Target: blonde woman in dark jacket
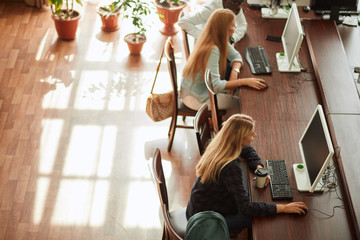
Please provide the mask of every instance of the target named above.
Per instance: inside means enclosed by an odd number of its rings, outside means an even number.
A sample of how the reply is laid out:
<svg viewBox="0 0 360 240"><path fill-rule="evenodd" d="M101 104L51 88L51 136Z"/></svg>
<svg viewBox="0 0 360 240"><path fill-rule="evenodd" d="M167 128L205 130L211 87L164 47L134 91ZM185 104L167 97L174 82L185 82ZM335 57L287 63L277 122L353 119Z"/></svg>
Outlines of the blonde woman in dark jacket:
<svg viewBox="0 0 360 240"><path fill-rule="evenodd" d="M252 118L243 114L235 114L226 121L221 129L207 147L205 152L196 167L196 173L197 177L193 186L187 208L186 214L188 218L199 212L208 211L212 211L217 212L223 215L227 223L230 232L236 233L246 228L251 227L251 217L258 217L271 216L280 213L291 213L304 214L308 207L302 202L294 202L287 204L275 204L263 202L254 202L250 201L248 193L245 189L242 180L242 171L240 167L239 159L244 158L251 170L264 167L261 160L255 150L250 146L255 136L255 124ZM268 185L269 179L264 184Z"/></svg>

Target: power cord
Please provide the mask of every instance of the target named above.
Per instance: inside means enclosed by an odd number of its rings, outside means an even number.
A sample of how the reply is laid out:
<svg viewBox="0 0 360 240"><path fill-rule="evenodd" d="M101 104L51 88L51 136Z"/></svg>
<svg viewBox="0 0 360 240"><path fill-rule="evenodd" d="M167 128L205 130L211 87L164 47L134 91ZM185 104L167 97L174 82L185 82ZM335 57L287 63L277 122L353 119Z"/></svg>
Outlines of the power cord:
<svg viewBox="0 0 360 240"><path fill-rule="evenodd" d="M322 180L322 184L323 182L322 188L327 189L330 191L335 190L336 195L339 200L343 201L341 197L339 195L337 189L338 191L338 182L335 173L336 168L333 162L332 164L327 167L323 175ZM324 212L317 209L309 208L309 210L315 211L324 215L328 218L334 217L335 213L335 208L339 208L344 209L344 205L337 205L332 208L332 214L329 214ZM341 149L339 146L335 148L335 162L339 158ZM314 195L308 195L311 196L316 196Z"/></svg>
<svg viewBox="0 0 360 240"><path fill-rule="evenodd" d="M335 214L335 208L345 209L344 208L344 206L343 205L339 206L341 205L337 205L333 207L332 210L332 214L329 214L324 212L317 209L314 209L310 208L307 210L315 211L320 213L326 216L328 217L326 218L330 218L334 216Z"/></svg>

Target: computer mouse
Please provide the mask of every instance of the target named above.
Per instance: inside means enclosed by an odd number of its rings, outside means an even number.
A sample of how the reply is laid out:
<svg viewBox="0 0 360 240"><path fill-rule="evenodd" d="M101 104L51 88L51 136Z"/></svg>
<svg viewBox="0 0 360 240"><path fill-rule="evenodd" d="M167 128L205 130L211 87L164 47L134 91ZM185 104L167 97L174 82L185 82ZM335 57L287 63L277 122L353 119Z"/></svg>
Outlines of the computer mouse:
<svg viewBox="0 0 360 240"><path fill-rule="evenodd" d="M305 214L309 211L308 210L304 208L300 208L303 210L304 210Z"/></svg>
<svg viewBox="0 0 360 240"><path fill-rule="evenodd" d="M303 9L304 12L310 12L310 7L308 6L304 6Z"/></svg>
<svg viewBox="0 0 360 240"><path fill-rule="evenodd" d="M269 87L267 83L265 82L260 82L265 85L265 89L264 87L263 90L267 89Z"/></svg>

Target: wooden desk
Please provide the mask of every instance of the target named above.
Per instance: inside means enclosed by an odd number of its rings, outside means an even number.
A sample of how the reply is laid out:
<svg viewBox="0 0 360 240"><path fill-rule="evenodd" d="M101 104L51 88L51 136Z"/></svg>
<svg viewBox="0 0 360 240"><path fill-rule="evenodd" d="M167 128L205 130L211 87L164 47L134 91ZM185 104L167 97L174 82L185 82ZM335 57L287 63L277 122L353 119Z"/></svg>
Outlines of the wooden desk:
<svg viewBox="0 0 360 240"><path fill-rule="evenodd" d="M315 69L315 73L321 87L322 98L325 103L327 113L336 114L360 114L360 101L353 79L353 74L338 31L334 21L314 20L309 20L302 22L305 29L306 39L310 49L311 58Z"/></svg>
<svg viewBox="0 0 360 240"><path fill-rule="evenodd" d="M273 71L272 75L263 75L259 76L267 81L269 88L265 91L260 92L249 88L240 88L239 95L243 113L250 115L255 119L257 137L254 141L253 145L265 163L265 159L286 159L290 179L293 190L294 201L304 201L311 210L304 216L282 214L274 217L258 218L253 219L253 239L355 239L354 232L351 227L350 215L347 209L335 208L335 215L330 218L316 211L316 209L332 215L334 206L344 206L343 202L339 200L335 192L328 192L321 194L315 194L301 193L296 190L296 184L291 164L301 161L298 142L317 104L323 104L320 92L306 41L303 42L300 54L301 63L308 71L300 73L278 73L275 53L283 51L281 43L273 42L264 40L266 35L280 36L286 21L274 19L268 20L262 19L258 11L246 9L245 14L247 18L248 26L247 34L236 46L240 53L244 54L244 48L250 46L263 45L269 57ZM256 189L252 181L249 188L252 201L261 201L272 202L270 188L262 189ZM248 66L245 62L241 72L241 77L253 76L250 72ZM274 203L286 203L289 201L277 201ZM341 190L337 192L341 197ZM254 175L250 173L250 179Z"/></svg>
<svg viewBox="0 0 360 240"><path fill-rule="evenodd" d="M315 21L304 21L303 25L308 36L307 42L310 47L310 52L314 66L316 65L315 71L322 94L323 101L326 102L328 122L334 147L336 148L338 157L337 162L341 179L344 185L345 200L349 208L357 238L360 239L360 196L359 192L360 172L358 165L360 154L359 140L360 132L360 102L359 93L356 87L353 70L354 66L360 66L360 51L359 47L360 39L360 32L357 28L341 26L337 27L333 21ZM339 28L342 34L339 34Z"/></svg>

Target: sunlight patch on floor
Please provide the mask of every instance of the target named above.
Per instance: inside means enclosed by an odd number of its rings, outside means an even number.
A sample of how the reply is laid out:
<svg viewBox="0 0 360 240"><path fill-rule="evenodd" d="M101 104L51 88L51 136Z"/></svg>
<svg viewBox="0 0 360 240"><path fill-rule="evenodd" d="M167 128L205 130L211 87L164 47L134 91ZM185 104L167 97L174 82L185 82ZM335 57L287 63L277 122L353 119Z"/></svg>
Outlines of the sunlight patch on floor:
<svg viewBox="0 0 360 240"><path fill-rule="evenodd" d="M91 38L86 56L85 55L85 60L89 62L108 62L110 61L114 51L113 52L114 47L114 43L110 42L102 42L95 38Z"/></svg>
<svg viewBox="0 0 360 240"><path fill-rule="evenodd" d="M109 76L109 71L82 71L75 99L74 108L84 110L88 109L89 110L100 110L104 109L105 102L104 101L107 97L108 86Z"/></svg>
<svg viewBox="0 0 360 240"><path fill-rule="evenodd" d="M109 183L107 180L96 180L96 181L85 179L67 179L60 182L53 214L51 222L53 224L65 226L100 226L104 224L105 214L108 199Z"/></svg>
<svg viewBox="0 0 360 240"><path fill-rule="evenodd" d="M45 177L41 177L37 179L37 183L36 190L37 188L35 200L34 213L33 220L34 224L39 224L41 221L43 217L44 209L46 205L47 197L49 192L50 178Z"/></svg>
<svg viewBox="0 0 360 240"><path fill-rule="evenodd" d="M44 119L42 122L42 129L40 145L40 157L39 170L39 174L43 175L47 175L52 173L57 156L59 143L61 139L62 130L63 128L64 120L60 119Z"/></svg>
<svg viewBox="0 0 360 240"><path fill-rule="evenodd" d="M159 219L159 207L160 205L156 190L152 181L150 180L146 181L138 181L134 181L129 183L126 208L125 207L124 222L124 228L159 228L161 227Z"/></svg>
<svg viewBox="0 0 360 240"><path fill-rule="evenodd" d="M71 93L72 91L72 85L69 84L71 83L65 83L60 79L55 78L51 76L47 77L49 78L39 80L42 82L51 85L51 90L45 94L43 98L42 105L43 109L65 109L68 107Z"/></svg>

